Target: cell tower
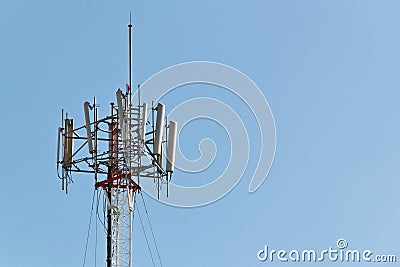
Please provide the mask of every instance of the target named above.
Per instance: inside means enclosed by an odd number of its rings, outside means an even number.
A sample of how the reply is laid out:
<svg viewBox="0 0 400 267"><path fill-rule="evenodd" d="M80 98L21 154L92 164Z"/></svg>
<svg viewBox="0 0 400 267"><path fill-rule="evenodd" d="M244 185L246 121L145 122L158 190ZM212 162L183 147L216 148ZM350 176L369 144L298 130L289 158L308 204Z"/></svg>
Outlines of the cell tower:
<svg viewBox="0 0 400 267"><path fill-rule="evenodd" d="M159 103L148 108L147 103L140 103L140 85L137 89L138 103L134 105L132 94L132 27L131 22L128 26L129 32L129 84L127 84L125 94L120 88L116 92L116 104L110 102L110 115L103 118L98 118L98 110L95 97L93 103L85 102L84 107L85 125L78 127L74 127L74 120L62 111L62 126L58 128L57 168L62 188L68 194L68 187L73 173L86 173L94 175L95 188L103 190L107 203L106 227L107 231L107 250L106 267L117 266L121 267L132 266L132 227L135 198L137 191L141 190L140 179L153 179L159 195L163 184L166 184L168 195L168 184L174 170L177 130L177 122L171 121L167 125L165 114L165 106ZM163 148L166 149L166 160L165 167L163 167Z"/></svg>

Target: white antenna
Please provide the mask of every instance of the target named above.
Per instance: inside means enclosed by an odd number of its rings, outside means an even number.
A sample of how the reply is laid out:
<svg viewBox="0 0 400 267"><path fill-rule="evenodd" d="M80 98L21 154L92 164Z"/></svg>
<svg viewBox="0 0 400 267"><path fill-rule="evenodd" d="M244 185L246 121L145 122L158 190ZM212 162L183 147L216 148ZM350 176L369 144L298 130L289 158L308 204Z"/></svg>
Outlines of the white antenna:
<svg viewBox="0 0 400 267"><path fill-rule="evenodd" d="M168 172L174 172L175 155L176 149L177 135L177 131L178 123L175 121L170 121L169 125L167 145L166 154L167 155L166 170Z"/></svg>
<svg viewBox="0 0 400 267"><path fill-rule="evenodd" d="M118 115L121 132L122 138L125 143L127 139L127 131L125 123L124 109L122 100L123 96L122 92L119 88L116 93L117 104L118 110Z"/></svg>
<svg viewBox="0 0 400 267"><path fill-rule="evenodd" d="M57 145L57 164L59 163L60 159L60 143L62 131L62 129L60 126L58 129Z"/></svg>
<svg viewBox="0 0 400 267"><path fill-rule="evenodd" d="M68 165L72 163L73 139L73 119L67 119L65 120L66 136L66 141L65 139L66 145L66 151L64 155L64 164Z"/></svg>
<svg viewBox="0 0 400 267"><path fill-rule="evenodd" d="M119 88L116 92L117 105L118 109L118 115L120 127L120 129L124 129L124 116L123 111L124 111L122 103L122 92Z"/></svg>
<svg viewBox="0 0 400 267"><path fill-rule="evenodd" d="M94 150L93 149L93 143L91 129L90 124L90 118L89 111L90 103L86 101L84 104L84 112L86 124L85 125L86 130L87 134L88 149L90 154L92 154Z"/></svg>
<svg viewBox="0 0 400 267"><path fill-rule="evenodd" d="M156 155L161 155L161 150L163 133L164 123L165 109L165 105L158 103L157 108L157 112L156 125L154 143L153 154Z"/></svg>

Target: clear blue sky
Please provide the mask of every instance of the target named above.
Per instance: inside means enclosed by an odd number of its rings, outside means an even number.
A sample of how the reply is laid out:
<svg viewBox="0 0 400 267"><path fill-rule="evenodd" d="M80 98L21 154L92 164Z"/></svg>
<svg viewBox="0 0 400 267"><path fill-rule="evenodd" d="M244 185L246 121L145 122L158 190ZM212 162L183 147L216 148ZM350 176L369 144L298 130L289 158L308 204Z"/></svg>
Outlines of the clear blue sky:
<svg viewBox="0 0 400 267"><path fill-rule="evenodd" d="M2 123L0 134L1 146L1 179L0 266L82 266L94 180L87 176L77 176L68 196L61 191L55 168L56 135L60 120L60 111L63 107L78 121L83 119L82 103L96 96L105 113L116 89L127 82L127 28L129 12L133 13L134 35L134 83L141 83L153 74L168 66L192 60L210 60L230 65L245 73L259 85L268 100L275 118L277 133L277 147L275 161L268 178L254 195L246 192L253 172L248 171L239 184L230 194L214 204L199 208L186 209L167 206L145 196L164 266L266 266L272 263L257 261L256 252L266 244L275 249L324 249L335 244L338 238L345 237L352 249L372 249L377 253L396 254L399 261L400 189L400 35L400 3L396 1L316 1L122 1L7 1L0 1L0 88ZM140 226L135 217L134 266L152 266ZM189 129L187 145L183 137L180 144L187 147L188 157L196 156L197 146L190 137L190 132L197 133L200 122ZM98 224L97 265L104 266L104 237ZM86 266L94 266L95 226L93 222ZM224 156L208 172L194 177L206 180L223 170ZM189 174L176 172L176 180L197 182ZM213 137L223 139L224 133L216 125L210 125ZM309 266L301 263L285 263L291 266ZM333 266L337 264L325 262L316 266ZM212 91L211 87L204 87L202 93Z"/></svg>

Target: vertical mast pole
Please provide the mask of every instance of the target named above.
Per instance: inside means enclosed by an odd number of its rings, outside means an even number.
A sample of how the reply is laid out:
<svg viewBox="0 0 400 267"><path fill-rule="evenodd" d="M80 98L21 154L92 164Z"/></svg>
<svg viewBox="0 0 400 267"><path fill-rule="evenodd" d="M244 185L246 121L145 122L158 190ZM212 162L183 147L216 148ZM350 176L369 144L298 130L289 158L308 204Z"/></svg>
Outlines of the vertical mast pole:
<svg viewBox="0 0 400 267"><path fill-rule="evenodd" d="M108 201L107 208L107 260L106 258L107 263L107 267L112 267L112 215L111 199L112 195L111 194L111 188L108 184L107 189L107 203Z"/></svg>
<svg viewBox="0 0 400 267"><path fill-rule="evenodd" d="M132 30L131 17L131 13L130 15L130 22L128 26L129 30L129 85L131 91L132 89Z"/></svg>
<svg viewBox="0 0 400 267"><path fill-rule="evenodd" d="M130 15L130 22L128 26L129 32L129 104L128 108L129 112L129 124L131 127L132 119L132 31L131 16L131 12ZM132 266L132 210L129 210L129 266ZM129 147L130 152L129 154L130 158L129 163L129 176L132 176L132 161L131 163L132 155L132 151L133 147L132 145L133 143L132 136L130 133L130 143ZM128 131L132 131L133 130L130 126ZM127 190L131 190L129 186L125 189ZM130 197L129 193L127 197ZM140 106L139 108L139 113L140 111ZM134 196L131 197L134 198Z"/></svg>
<svg viewBox="0 0 400 267"><path fill-rule="evenodd" d="M106 190L107 194L106 198L107 198L107 250L106 267L112 267L112 205L111 183L113 182L109 182ZM114 124L114 106L111 102L111 123L109 126L109 146L110 156L109 154L110 159L107 178L110 179L112 178L112 169L114 166Z"/></svg>

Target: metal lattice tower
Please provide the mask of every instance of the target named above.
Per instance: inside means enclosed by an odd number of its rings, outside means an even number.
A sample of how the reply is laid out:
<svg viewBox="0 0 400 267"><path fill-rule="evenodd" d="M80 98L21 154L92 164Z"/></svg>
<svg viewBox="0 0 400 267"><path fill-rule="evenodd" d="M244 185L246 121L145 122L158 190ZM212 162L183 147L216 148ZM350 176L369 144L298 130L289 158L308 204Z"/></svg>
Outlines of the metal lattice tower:
<svg viewBox="0 0 400 267"><path fill-rule="evenodd" d="M107 201L107 218L106 222L107 236L107 256L106 263L107 267L115 266L122 267L132 267L132 228L135 197L140 188L140 179L154 179L158 192L163 184L168 184L174 169L175 145L166 146L167 153L166 167L163 169L163 145L167 143L166 132L172 144L176 144L177 122L171 121L167 127L165 120L165 106L159 103L155 106L148 108L147 103L140 103L140 85L137 90L138 102L133 104L131 81L131 33L132 25L129 23L129 61L130 75L125 94L119 88L116 93L116 104L110 103L110 115L104 118L98 118L98 109L95 98L92 105L88 102L84 102L85 125L75 128L73 120L62 112L63 127L59 127L58 134L57 169L62 169L58 175L62 182L62 189L68 191L68 186L71 181L72 174L76 172L94 174L95 188L103 191ZM151 113L151 122L148 128L148 113ZM74 143L79 143L78 149L74 149ZM87 146L88 151L84 152Z"/></svg>

